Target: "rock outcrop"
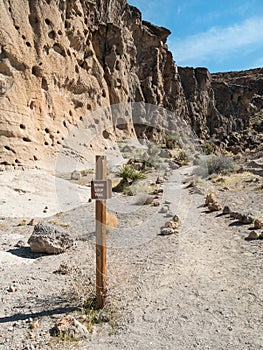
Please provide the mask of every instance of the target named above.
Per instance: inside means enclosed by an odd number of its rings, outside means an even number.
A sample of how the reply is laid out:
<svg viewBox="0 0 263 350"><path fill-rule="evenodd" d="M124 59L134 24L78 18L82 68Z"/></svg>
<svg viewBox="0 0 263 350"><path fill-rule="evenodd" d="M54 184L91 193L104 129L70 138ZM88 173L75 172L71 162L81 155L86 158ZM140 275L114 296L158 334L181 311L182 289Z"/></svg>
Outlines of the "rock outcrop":
<svg viewBox="0 0 263 350"><path fill-rule="evenodd" d="M158 125L163 124L169 131L177 127L179 118L191 126L200 138L207 139L213 137L220 141L233 131L241 131L249 125L251 115L259 112L263 109L262 94L262 84L263 70L258 69L241 74L232 73L212 75L204 68L178 68L175 63L166 43L170 31L142 20L141 12L136 8L127 4L126 0L34 0L0 0L0 122L0 144L1 150L0 165L4 168L32 167L36 166L43 167L63 148L65 152L74 153L73 146L64 142L74 127L81 129L82 125L97 137L91 142L76 138L75 144L85 149L86 154L97 148L106 149L116 137L143 136L157 141ZM153 118L153 123L157 128L148 128L143 123L143 119L134 120L124 111L121 117L115 117L110 110L98 118L92 112L113 105L133 102L141 102L165 108L173 113L168 121L166 114L158 113Z"/></svg>

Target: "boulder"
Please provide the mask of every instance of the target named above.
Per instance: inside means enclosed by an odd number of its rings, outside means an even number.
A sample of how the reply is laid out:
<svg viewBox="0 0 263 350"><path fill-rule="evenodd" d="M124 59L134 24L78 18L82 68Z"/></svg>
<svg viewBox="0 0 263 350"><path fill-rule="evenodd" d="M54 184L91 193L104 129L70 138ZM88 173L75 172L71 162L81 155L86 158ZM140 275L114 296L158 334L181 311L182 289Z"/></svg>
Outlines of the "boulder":
<svg viewBox="0 0 263 350"><path fill-rule="evenodd" d="M34 228L33 232L28 241L28 243L32 252L36 253L57 254L65 252L66 249L70 248L73 244L73 239L70 234L66 232L62 229L54 225L49 224L39 223Z"/></svg>

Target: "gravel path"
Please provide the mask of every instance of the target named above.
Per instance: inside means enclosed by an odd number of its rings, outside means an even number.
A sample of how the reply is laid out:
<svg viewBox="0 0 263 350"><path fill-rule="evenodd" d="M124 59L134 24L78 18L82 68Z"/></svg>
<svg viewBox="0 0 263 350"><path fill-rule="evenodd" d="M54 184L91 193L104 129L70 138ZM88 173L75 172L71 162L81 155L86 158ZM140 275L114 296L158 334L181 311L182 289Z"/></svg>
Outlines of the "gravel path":
<svg viewBox="0 0 263 350"><path fill-rule="evenodd" d="M215 213L208 213L203 205L205 196L192 193L181 184L192 170L186 168L178 171L166 182L162 201L169 201L172 211L180 216L182 223L179 235L159 236L160 228L167 219L160 211L160 207L139 206L134 204L132 196L126 202L119 196L108 206L116 210L120 223L119 228L108 232L108 307L113 313L113 323L96 325L88 341L74 342L63 342L51 337L49 332L56 320L78 307L82 299L92 293L94 284L94 202L47 219L68 223L76 239L74 248L59 256L38 256L30 253L29 248L16 248L15 243L20 239L27 239L32 231L32 226L17 226L16 219L1 220L0 285L0 349L122 349L170 349L181 350L201 349L256 350L263 349L263 335L261 330L263 319L263 276L262 267L263 257L262 240L248 242L244 239L248 233L249 226L232 226L229 218ZM249 198L261 211L262 193L250 191ZM30 318L39 321L40 328L29 330ZM67 274L54 273L62 264L67 265ZM243 196L242 191L235 191L234 196L236 203L239 195ZM222 195L228 204L231 197ZM11 285L15 287L13 292L7 291Z"/></svg>

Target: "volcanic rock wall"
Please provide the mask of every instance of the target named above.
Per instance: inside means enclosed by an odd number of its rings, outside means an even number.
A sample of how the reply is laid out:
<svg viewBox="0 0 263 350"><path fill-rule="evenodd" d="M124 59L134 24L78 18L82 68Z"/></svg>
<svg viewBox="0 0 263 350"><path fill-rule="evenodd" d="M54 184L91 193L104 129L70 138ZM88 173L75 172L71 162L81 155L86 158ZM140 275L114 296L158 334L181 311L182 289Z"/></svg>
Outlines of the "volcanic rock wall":
<svg viewBox="0 0 263 350"><path fill-rule="evenodd" d="M174 113L174 120L169 125L169 130L176 126L178 118L183 118L196 132L200 138L208 138L213 134L219 138L223 131L228 132L245 127L248 123L252 100L256 90L251 86L240 88L241 81L236 88L224 81L224 76L212 76L206 69L178 68L174 62L166 43L170 31L143 21L139 10L127 4L124 0L0 0L0 144L1 150L0 165L4 168L17 168L23 166L40 166L53 159L62 146L66 148L65 140L73 128L80 128L83 121L91 133L98 136L93 143L83 144L87 152L92 149L108 147L116 137L127 137L143 133L143 126L130 123L124 112L121 120L115 120L110 112L99 114L99 119L95 117L93 112L114 104L136 102L142 102L162 107ZM164 117L161 113L155 121L155 125L161 124ZM101 123L106 122L112 126L106 130L101 129ZM253 112L263 107L260 103L253 105ZM262 97L262 88L257 88L257 95Z"/></svg>

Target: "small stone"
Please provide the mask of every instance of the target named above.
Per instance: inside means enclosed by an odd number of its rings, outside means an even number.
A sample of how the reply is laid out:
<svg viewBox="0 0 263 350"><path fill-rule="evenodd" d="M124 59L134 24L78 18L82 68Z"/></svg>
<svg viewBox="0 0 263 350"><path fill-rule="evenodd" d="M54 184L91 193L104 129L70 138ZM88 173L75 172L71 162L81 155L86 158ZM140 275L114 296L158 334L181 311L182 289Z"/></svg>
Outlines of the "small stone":
<svg viewBox="0 0 263 350"><path fill-rule="evenodd" d="M34 219L31 219L28 224L30 226L34 226L35 224Z"/></svg>
<svg viewBox="0 0 263 350"><path fill-rule="evenodd" d="M209 205L209 203L213 203L216 202L216 196L214 192L210 192L212 193L207 194L205 201L205 205Z"/></svg>
<svg viewBox="0 0 263 350"><path fill-rule="evenodd" d="M80 180L81 176L81 172L80 172L76 170L72 172L71 175L71 180Z"/></svg>
<svg viewBox="0 0 263 350"><path fill-rule="evenodd" d="M172 220L171 221L167 221L165 224L165 228L170 228L174 229L178 228L178 222L176 222Z"/></svg>
<svg viewBox="0 0 263 350"><path fill-rule="evenodd" d="M180 221L180 219L178 215L174 215L172 220L175 222L179 223Z"/></svg>
<svg viewBox="0 0 263 350"><path fill-rule="evenodd" d="M237 212L231 212L230 214L230 218L235 219L237 219L239 215L239 213Z"/></svg>
<svg viewBox="0 0 263 350"><path fill-rule="evenodd" d="M222 209L221 205L217 202L212 202L208 204L208 209L211 211L218 211L222 210Z"/></svg>
<svg viewBox="0 0 263 350"><path fill-rule="evenodd" d="M259 232L255 231L251 231L246 239L249 240L255 240L259 239L261 235L260 234Z"/></svg>
<svg viewBox="0 0 263 350"><path fill-rule="evenodd" d="M36 338L36 334L33 332L29 332L29 337L32 339Z"/></svg>
<svg viewBox="0 0 263 350"><path fill-rule="evenodd" d="M165 199L164 204L169 205L171 204L171 201L166 200Z"/></svg>
<svg viewBox="0 0 263 350"><path fill-rule="evenodd" d="M160 206L160 202L155 200L156 201L153 201L152 205L156 207L159 206Z"/></svg>
<svg viewBox="0 0 263 350"><path fill-rule="evenodd" d="M252 218L251 214L245 214L239 213L237 217L237 219L240 223L245 224L249 224L253 223L253 216Z"/></svg>
<svg viewBox="0 0 263 350"><path fill-rule="evenodd" d="M169 235L173 234L178 233L178 231L172 228L166 227L165 227L161 228L160 236L161 235Z"/></svg>
<svg viewBox="0 0 263 350"><path fill-rule="evenodd" d="M263 226L263 222L261 220L257 219L255 219L254 222L254 228L257 229L261 229Z"/></svg>
<svg viewBox="0 0 263 350"><path fill-rule="evenodd" d="M100 312L97 317L96 320L96 322L102 322L106 323L110 321L110 319L109 315L104 312Z"/></svg>
<svg viewBox="0 0 263 350"><path fill-rule="evenodd" d="M159 211L159 213L163 213L164 214L168 212L169 208L168 206L166 206L162 207Z"/></svg>
<svg viewBox="0 0 263 350"><path fill-rule="evenodd" d="M26 245L26 244L23 240L19 240L15 245L15 247L19 247L19 248L27 246Z"/></svg>
<svg viewBox="0 0 263 350"><path fill-rule="evenodd" d="M9 285L8 292L16 292L17 290L17 288L16 287L11 285L10 287Z"/></svg>
<svg viewBox="0 0 263 350"><path fill-rule="evenodd" d="M153 196L147 196L144 201L144 204L147 205L151 204L153 202L154 198Z"/></svg>
<svg viewBox="0 0 263 350"><path fill-rule="evenodd" d="M230 214L231 212L230 208L228 207L230 206L224 206L223 210L223 214L226 215Z"/></svg>
<svg viewBox="0 0 263 350"><path fill-rule="evenodd" d="M158 176L156 180L156 184L163 184L164 182L164 178L160 176Z"/></svg>
<svg viewBox="0 0 263 350"><path fill-rule="evenodd" d="M89 337L89 333L86 327L83 325L73 317L69 315L63 318L57 322L52 330L53 335L58 336L65 337L69 337L76 340L84 339Z"/></svg>
<svg viewBox="0 0 263 350"><path fill-rule="evenodd" d="M30 328L33 329L39 328L39 323L36 319L36 321L31 322L29 325Z"/></svg>

